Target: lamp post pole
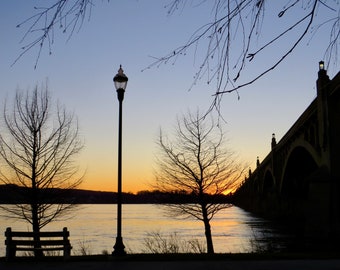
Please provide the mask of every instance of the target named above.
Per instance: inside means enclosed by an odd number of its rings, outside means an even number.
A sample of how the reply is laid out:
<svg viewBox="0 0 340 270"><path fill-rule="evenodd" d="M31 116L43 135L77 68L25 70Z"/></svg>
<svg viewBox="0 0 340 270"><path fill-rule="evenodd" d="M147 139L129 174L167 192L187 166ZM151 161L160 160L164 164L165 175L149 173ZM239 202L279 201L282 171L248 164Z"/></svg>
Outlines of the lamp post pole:
<svg viewBox="0 0 340 270"><path fill-rule="evenodd" d="M117 91L117 95L119 103L119 125L118 130L119 128L118 135L118 180L117 203L117 231L116 242L113 248L115 248L111 255L126 255L125 248L123 243L122 234L122 107L124 96L126 86L128 79L120 66L118 73L113 79Z"/></svg>

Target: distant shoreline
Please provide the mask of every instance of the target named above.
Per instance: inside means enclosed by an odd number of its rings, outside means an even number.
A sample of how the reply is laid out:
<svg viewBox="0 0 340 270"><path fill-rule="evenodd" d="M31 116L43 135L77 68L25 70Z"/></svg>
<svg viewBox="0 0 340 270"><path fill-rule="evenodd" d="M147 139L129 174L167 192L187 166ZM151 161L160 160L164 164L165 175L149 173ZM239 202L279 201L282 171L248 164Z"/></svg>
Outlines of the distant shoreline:
<svg viewBox="0 0 340 270"><path fill-rule="evenodd" d="M80 189L71 189L67 190L59 189L43 189L40 194L40 201L43 203L59 204L57 203L80 204L113 204L117 203L117 193L115 192L86 190ZM122 202L125 204L162 204L191 203L195 203L195 197L182 192L163 192L155 190L153 191L141 191L136 194L123 192L122 197ZM29 195L30 189L21 187L14 185L0 185L0 204L29 204ZM211 201L218 203L231 203L231 196L222 195L220 196L211 196Z"/></svg>

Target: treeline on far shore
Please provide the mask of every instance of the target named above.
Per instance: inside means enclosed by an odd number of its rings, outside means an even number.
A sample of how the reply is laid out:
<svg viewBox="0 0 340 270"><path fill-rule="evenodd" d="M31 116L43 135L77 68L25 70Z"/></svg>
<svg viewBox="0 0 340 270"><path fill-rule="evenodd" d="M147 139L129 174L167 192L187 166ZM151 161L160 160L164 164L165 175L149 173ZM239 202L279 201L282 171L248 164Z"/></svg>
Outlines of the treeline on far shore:
<svg viewBox="0 0 340 270"><path fill-rule="evenodd" d="M117 192L96 191L76 189L44 189L37 193L33 193L32 189L29 188L19 187L15 185L0 185L0 204L12 204L25 203L29 204L33 196L38 196L38 201L44 203L61 203L84 204L113 204L117 203ZM136 194L122 192L122 203L127 204L164 204L169 203L173 204L180 203L195 203L195 196L184 192L164 192L156 190L151 191L147 190L145 191L141 191ZM227 195L215 195L213 196L208 196L207 201L215 203L232 203L231 196Z"/></svg>

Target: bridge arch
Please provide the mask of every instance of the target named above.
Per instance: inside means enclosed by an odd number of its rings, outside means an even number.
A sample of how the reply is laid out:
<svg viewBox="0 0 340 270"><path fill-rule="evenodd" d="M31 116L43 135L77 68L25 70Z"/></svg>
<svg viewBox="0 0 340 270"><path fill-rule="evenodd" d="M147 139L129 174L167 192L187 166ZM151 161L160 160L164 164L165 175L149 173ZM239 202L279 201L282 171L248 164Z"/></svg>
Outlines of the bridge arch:
<svg viewBox="0 0 340 270"><path fill-rule="evenodd" d="M289 157L293 151L297 148L301 147L305 149L314 160L320 168L321 164L321 157L320 153L316 147L307 141L303 138L298 138L300 139L296 139L295 142L290 145L290 150L288 154ZM285 167L286 167L288 158L286 161Z"/></svg>
<svg viewBox="0 0 340 270"><path fill-rule="evenodd" d="M319 167L314 155L303 146L300 145L292 149L292 150L289 154L285 164L282 176L281 187L281 194L286 197L294 199L302 199L307 198L309 188L308 177L318 170Z"/></svg>

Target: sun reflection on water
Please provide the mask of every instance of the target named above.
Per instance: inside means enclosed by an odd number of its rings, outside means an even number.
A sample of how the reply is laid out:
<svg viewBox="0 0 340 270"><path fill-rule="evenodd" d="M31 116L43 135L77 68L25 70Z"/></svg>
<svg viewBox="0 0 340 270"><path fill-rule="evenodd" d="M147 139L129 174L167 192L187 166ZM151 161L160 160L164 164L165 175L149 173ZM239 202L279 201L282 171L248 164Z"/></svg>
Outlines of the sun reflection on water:
<svg viewBox="0 0 340 270"><path fill-rule="evenodd" d="M159 205L143 204L133 205L123 205L122 236L127 252L139 253L145 250L144 241L149 233L158 232L164 235L176 233L181 239L205 241L203 223L199 220L171 218L167 216ZM105 251L111 254L115 242L116 232L116 205L81 205L75 212L73 216L66 220L56 221L46 226L43 230L62 230L63 227L67 227L70 232L70 240L73 247L73 253L77 253L81 246L86 246L88 253L95 254L100 254ZM220 253L252 252L252 242L257 235L261 235L264 231L272 233L271 228L265 225L265 221L252 215L237 207L232 207L219 212L214 218L211 223L215 252ZM30 227L25 223L18 221L8 220L0 218L0 231L4 232L7 226L15 230L29 231ZM5 249L4 245L0 245L0 254L5 254Z"/></svg>

